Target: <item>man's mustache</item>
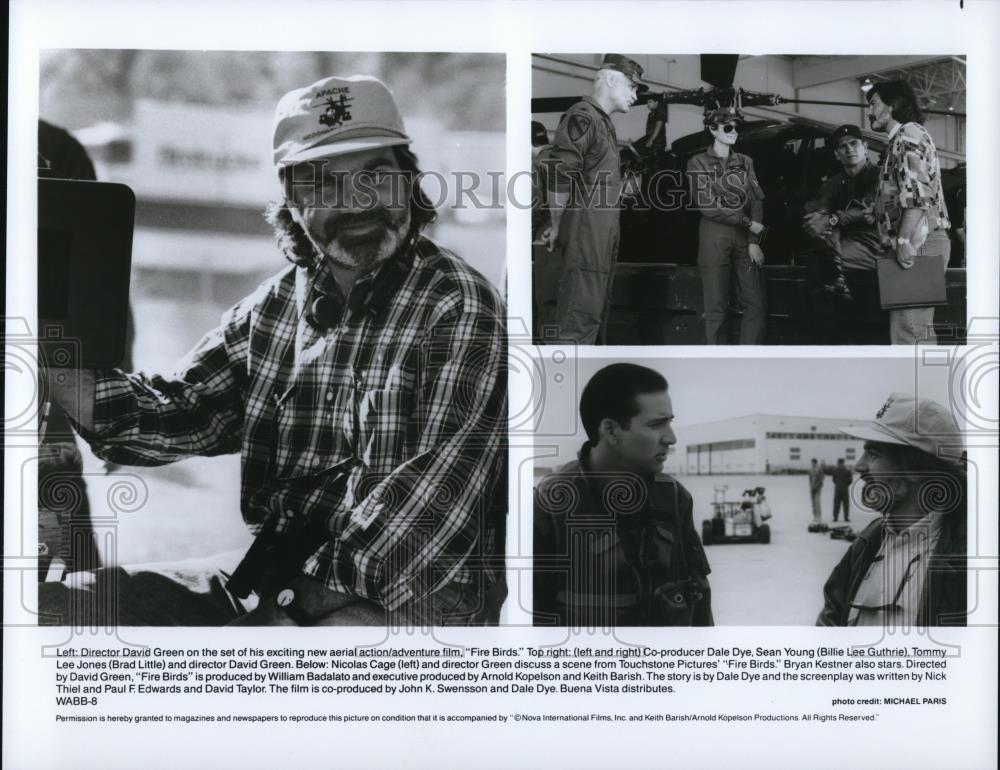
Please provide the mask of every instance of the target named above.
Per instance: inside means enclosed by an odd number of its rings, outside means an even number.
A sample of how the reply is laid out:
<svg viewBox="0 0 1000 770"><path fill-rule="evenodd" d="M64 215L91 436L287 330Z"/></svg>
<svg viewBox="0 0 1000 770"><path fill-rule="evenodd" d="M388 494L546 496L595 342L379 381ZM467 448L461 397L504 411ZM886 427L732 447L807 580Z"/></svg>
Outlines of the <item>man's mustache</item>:
<svg viewBox="0 0 1000 770"><path fill-rule="evenodd" d="M335 237L341 230L354 227L376 223L382 224L388 227L392 225L392 219L387 209L380 207L363 213L339 215L335 218L327 221L324 226L324 234L329 239Z"/></svg>

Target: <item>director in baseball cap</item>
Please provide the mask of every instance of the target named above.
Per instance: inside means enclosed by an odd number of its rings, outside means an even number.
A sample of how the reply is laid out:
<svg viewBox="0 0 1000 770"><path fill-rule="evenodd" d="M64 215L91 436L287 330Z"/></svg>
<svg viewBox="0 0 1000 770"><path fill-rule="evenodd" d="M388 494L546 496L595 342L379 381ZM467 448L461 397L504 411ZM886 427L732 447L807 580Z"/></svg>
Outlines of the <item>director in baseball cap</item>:
<svg viewBox="0 0 1000 770"><path fill-rule="evenodd" d="M864 454L855 466L863 484L862 501L881 515L860 533L824 585L824 606L817 619L817 625L907 627L966 624L966 568L967 496L961 433L951 412L939 403L904 393L892 393L868 425L842 427L845 434L864 440Z"/></svg>

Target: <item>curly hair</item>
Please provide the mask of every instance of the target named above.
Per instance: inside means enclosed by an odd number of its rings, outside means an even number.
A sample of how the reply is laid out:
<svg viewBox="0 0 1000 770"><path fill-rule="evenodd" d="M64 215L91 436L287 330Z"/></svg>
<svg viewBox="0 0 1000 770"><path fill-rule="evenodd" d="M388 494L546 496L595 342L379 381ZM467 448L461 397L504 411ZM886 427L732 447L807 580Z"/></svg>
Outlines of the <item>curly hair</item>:
<svg viewBox="0 0 1000 770"><path fill-rule="evenodd" d="M917 97L911 85L904 80L881 81L873 85L866 94L866 98L869 103L874 95L878 94L883 103L889 106L893 119L901 123L915 122L922 124L925 118Z"/></svg>
<svg viewBox="0 0 1000 770"><path fill-rule="evenodd" d="M289 207L286 179L286 167L281 167L278 171L280 181L286 189L285 200L269 203L264 213L265 220L272 227L278 247L287 260L299 266L309 266L316 262L317 256L315 248L303 229L292 217ZM404 249L410 248L424 228L436 220L436 212L433 204L420 187L419 178L421 173L416 155L405 144L392 147L396 161L410 186L409 208L410 212L410 227L404 242Z"/></svg>

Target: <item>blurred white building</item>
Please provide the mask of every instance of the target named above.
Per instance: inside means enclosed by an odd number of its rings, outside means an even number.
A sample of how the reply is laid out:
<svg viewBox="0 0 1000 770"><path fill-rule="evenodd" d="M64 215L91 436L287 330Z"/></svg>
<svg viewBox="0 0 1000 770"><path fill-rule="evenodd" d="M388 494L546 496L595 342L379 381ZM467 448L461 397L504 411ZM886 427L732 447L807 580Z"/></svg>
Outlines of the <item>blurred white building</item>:
<svg viewBox="0 0 1000 770"><path fill-rule="evenodd" d="M839 428L850 425L867 425L871 421L836 418L771 415L758 414L696 425L677 427L678 443L668 459L665 470L669 473L689 475L711 475L753 473L794 473L808 470L814 457L822 464L833 465L842 457L851 468L862 453L863 442L844 435Z"/></svg>

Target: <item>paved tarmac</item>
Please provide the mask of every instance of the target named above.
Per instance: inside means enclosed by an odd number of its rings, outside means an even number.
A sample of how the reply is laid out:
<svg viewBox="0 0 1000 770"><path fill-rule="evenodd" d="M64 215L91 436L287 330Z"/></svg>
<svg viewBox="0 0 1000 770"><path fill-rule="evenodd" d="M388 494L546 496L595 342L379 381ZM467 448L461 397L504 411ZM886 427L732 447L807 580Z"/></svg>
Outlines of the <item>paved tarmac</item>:
<svg viewBox="0 0 1000 770"><path fill-rule="evenodd" d="M807 476L677 476L678 480L691 492L694 499L694 525L700 534L702 520L711 517L714 487L728 485L727 500L739 500L742 490L763 485L772 511L770 544L723 544L706 547L706 552L713 571L710 577L716 625L760 626L773 625L813 625L822 605L822 587L829 574L849 546L847 541L830 539L829 534L809 533L807 527L812 518ZM855 531L860 531L878 515L856 507L860 484L855 480L852 503L851 524ZM824 523L832 524L833 484L828 480L823 487L822 509Z"/></svg>

